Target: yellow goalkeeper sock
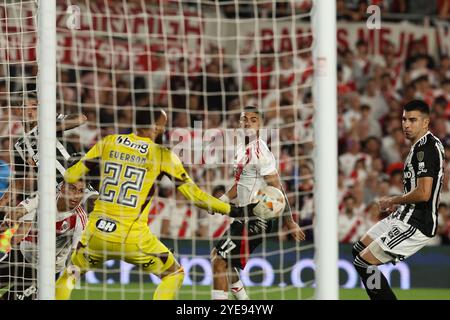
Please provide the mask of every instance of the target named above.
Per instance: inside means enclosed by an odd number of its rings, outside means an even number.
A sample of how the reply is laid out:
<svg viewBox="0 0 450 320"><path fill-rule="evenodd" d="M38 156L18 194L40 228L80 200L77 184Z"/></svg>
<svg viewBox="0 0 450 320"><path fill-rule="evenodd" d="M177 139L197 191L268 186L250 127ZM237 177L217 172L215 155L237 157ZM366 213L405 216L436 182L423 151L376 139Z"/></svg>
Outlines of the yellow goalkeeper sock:
<svg viewBox="0 0 450 320"><path fill-rule="evenodd" d="M55 299L58 300L69 300L73 289L75 286L77 280L77 276L72 272L68 272L68 269L66 269L60 278L56 281L55 288L56 288L55 295Z"/></svg>
<svg viewBox="0 0 450 320"><path fill-rule="evenodd" d="M174 300L176 295L182 284L184 279L184 270L181 266L181 268L175 272L163 277L161 282L156 289L155 294L154 292L153 300Z"/></svg>

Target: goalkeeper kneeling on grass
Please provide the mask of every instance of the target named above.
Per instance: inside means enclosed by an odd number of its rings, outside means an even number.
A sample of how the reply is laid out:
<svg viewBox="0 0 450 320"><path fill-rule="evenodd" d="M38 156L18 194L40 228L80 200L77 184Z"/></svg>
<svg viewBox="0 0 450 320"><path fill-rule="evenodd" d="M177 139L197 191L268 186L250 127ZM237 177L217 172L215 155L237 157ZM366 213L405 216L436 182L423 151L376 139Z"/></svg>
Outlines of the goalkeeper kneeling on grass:
<svg viewBox="0 0 450 320"><path fill-rule="evenodd" d="M80 275L89 270L101 267L104 261L110 259L119 259L138 266L144 271L160 276L161 280L154 294L153 299L174 299L184 279L184 271L173 255L163 243L152 234L147 224L148 212L155 191L154 184L163 174L172 177L176 182L178 190L198 207L230 216L241 216L244 208L237 208L219 200L204 192L191 180L178 157L168 149L154 142L164 131L167 120L165 111L146 109L137 111L135 116L137 132L132 134L109 135L93 146L83 158L66 172L65 180L70 183L77 181L90 171L96 163L96 159L100 159L100 170L101 176L99 196L89 217L88 223L81 240L71 259L72 264L56 282L56 299L69 299L73 288Z"/></svg>

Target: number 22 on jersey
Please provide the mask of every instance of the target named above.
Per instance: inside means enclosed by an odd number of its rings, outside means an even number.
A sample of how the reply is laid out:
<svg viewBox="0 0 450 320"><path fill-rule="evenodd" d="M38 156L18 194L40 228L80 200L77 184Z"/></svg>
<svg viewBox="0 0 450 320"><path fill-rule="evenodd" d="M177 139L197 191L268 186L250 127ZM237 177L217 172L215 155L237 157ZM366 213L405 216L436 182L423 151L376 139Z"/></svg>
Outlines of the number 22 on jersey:
<svg viewBox="0 0 450 320"><path fill-rule="evenodd" d="M103 182L100 191L100 200L108 202L115 203L119 205L136 208L138 200L138 195L142 188L145 175L148 170L129 165L124 165L112 162L104 162Z"/></svg>

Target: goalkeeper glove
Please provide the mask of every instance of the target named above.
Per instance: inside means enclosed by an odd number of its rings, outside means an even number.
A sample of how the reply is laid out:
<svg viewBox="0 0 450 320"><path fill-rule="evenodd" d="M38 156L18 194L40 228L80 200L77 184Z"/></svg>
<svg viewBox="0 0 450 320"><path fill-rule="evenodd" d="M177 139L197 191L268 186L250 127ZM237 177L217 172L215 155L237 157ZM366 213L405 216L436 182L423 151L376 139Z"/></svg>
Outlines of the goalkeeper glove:
<svg viewBox="0 0 450 320"><path fill-rule="evenodd" d="M230 204L230 211L229 216L233 218L240 219L244 219L250 216L254 216L253 212L253 208L258 204L256 203L252 203L250 204L242 207L238 207L232 204Z"/></svg>
<svg viewBox="0 0 450 320"><path fill-rule="evenodd" d="M251 233L255 234L259 234L267 230L268 226L267 220L258 216L254 214L253 209L259 203L253 203L246 206L238 207L231 205L230 217L232 217L240 221L248 224L248 228Z"/></svg>

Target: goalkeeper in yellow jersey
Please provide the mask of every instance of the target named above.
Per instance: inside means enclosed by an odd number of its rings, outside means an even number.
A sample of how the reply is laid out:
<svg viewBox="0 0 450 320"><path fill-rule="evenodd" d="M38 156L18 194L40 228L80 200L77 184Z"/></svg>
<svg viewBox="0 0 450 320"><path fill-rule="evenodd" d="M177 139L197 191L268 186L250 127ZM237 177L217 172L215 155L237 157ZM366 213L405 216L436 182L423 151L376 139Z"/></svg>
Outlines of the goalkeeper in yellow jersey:
<svg viewBox="0 0 450 320"><path fill-rule="evenodd" d="M154 195L154 182L163 175L168 175L176 180L178 190L188 199L193 201L196 206L210 211L229 215L233 217L242 216L245 207L237 208L219 200L204 192L191 180L178 157L170 150L154 142L164 131L167 120L165 111L148 109L136 112L136 134L123 134L107 136L92 147L82 159L66 171L64 178L69 184L78 181L96 165L100 158L100 172L101 176L99 196L89 217L88 223L76 250L71 257L71 264L56 282L56 299L69 299L72 290L79 276L89 270L100 267L105 260L120 259L138 266L145 271L159 276L162 280L154 293L153 299L174 299L184 279L184 271L167 247L156 238L150 231L147 224L147 212Z"/></svg>

